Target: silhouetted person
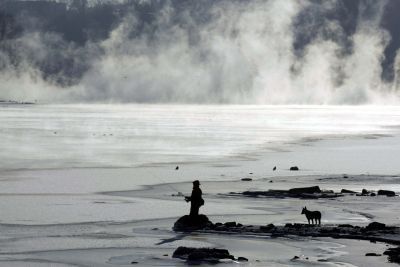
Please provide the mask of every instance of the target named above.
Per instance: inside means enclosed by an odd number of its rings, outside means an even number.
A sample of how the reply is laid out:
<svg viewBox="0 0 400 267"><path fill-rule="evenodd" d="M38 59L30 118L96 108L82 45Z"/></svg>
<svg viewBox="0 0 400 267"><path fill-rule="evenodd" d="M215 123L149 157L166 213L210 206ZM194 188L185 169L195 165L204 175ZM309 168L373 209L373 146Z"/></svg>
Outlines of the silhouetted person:
<svg viewBox="0 0 400 267"><path fill-rule="evenodd" d="M190 216L197 216L199 213L199 209L203 204L204 206L204 201L202 198L202 192L199 186L200 186L200 182L198 180L194 180L196 181L193 181L193 186L192 193L190 197L185 197L185 199L187 202L191 201Z"/></svg>

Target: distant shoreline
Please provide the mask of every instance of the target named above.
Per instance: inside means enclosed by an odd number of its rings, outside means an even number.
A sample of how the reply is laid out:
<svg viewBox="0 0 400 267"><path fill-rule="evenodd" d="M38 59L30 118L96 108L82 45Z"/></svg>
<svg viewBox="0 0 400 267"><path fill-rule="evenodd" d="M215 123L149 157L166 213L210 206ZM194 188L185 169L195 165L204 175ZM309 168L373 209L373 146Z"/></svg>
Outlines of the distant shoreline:
<svg viewBox="0 0 400 267"><path fill-rule="evenodd" d="M37 103L33 102L23 101L7 100L0 100L0 105L11 105L9 104L14 105L33 105Z"/></svg>

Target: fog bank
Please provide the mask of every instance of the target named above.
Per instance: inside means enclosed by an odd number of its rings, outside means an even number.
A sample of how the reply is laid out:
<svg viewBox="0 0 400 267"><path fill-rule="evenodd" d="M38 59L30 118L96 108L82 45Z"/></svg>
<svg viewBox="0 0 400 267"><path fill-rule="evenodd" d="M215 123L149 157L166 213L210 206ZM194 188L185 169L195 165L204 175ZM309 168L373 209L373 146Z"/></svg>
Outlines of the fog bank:
<svg viewBox="0 0 400 267"><path fill-rule="evenodd" d="M391 17L397 0L379 1L366 0L354 1L292 1L270 0L229 1L150 0L146 1L130 1L113 4L55 7L65 13L64 21L72 20L84 26L78 34L62 25L46 24L46 19L39 15L21 15L21 5L11 11L12 4L3 7L3 22L0 47L0 99L47 102L64 102L206 103L265 104L397 104L399 99L399 62L396 29L398 22ZM102 25L93 25L97 17L105 19ZM112 14L101 10L112 7Z"/></svg>

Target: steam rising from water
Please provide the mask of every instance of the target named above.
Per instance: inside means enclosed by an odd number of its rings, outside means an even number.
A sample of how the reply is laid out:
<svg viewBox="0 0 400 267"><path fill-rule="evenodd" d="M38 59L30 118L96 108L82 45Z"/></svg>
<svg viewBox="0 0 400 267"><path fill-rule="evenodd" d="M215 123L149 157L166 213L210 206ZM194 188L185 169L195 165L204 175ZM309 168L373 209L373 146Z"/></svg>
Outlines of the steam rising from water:
<svg viewBox="0 0 400 267"><path fill-rule="evenodd" d="M221 1L200 7L206 9L207 18L200 24L189 11L178 11L170 4L165 4L157 14L152 26L143 30L134 11L129 15L113 30L108 39L98 43L91 42L82 47L67 44L61 37L53 33L31 32L13 41L19 48L18 57L20 61L17 67L11 67L10 58L6 53L0 51L0 63L3 69L0 73L0 98L49 102L144 102L149 103L168 102L201 103L314 104L330 104L399 103L397 75L393 82L386 82L381 79L383 53L391 38L390 34L379 26L386 1L363 1L360 7L355 33L345 37L344 30L337 20L324 19L314 39L299 54L293 46L297 34L316 30L311 27L296 28L296 21L301 13L311 20L320 13L338 8L338 1L325 1L317 4L312 1L253 0L248 1ZM47 57L50 63L60 57L73 58L76 68L90 66L83 76L70 86L61 88L55 81L64 77L48 77L44 79L33 63ZM350 49L343 44L343 38L351 43ZM400 61L397 55L396 67Z"/></svg>

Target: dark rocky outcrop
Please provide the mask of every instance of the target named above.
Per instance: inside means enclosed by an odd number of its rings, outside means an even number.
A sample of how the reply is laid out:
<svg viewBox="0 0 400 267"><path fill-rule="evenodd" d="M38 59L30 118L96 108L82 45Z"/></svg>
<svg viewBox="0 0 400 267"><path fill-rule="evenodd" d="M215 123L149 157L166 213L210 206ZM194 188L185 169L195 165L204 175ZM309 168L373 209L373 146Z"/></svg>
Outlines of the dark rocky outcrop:
<svg viewBox="0 0 400 267"><path fill-rule="evenodd" d="M341 224L337 226L340 227L345 227L352 228L355 226L348 224Z"/></svg>
<svg viewBox="0 0 400 267"><path fill-rule="evenodd" d="M293 261L300 259L300 257L296 255L290 260Z"/></svg>
<svg viewBox="0 0 400 267"><path fill-rule="evenodd" d="M383 223L373 222L365 227L355 226L349 224L333 225L321 225L323 226L295 223L288 223L283 226L277 226L270 224L264 226L250 225L244 225L234 222L220 223L212 224L210 221L205 227L197 230L199 232L206 233L231 234L229 235L240 234L238 235L247 234L265 236L273 238L292 236L317 237L328 237L340 239L344 239L367 240L373 242L384 242L390 244L400 245L400 228L393 226L387 226ZM213 254L207 250L204 252L197 252L193 255L189 257L190 252L186 252L185 256L176 256L176 257L188 260L205 261L209 263L219 263L219 257L209 256ZM383 255L388 255L390 261L400 263L400 247L388 249ZM366 256L381 256L378 254L368 252ZM182 251L188 251L181 248L178 254L182 254ZM226 251L221 254L226 256Z"/></svg>
<svg viewBox="0 0 400 267"><path fill-rule="evenodd" d="M311 186L311 187L293 188L288 190L289 193L292 194L308 194L321 193L319 186Z"/></svg>
<svg viewBox="0 0 400 267"><path fill-rule="evenodd" d="M380 195L384 195L390 197L394 197L396 195L394 191L386 190L379 190L377 194Z"/></svg>
<svg viewBox="0 0 400 267"><path fill-rule="evenodd" d="M339 192L335 192L332 190L321 190L319 186L309 186L311 187L294 188L287 190L279 190L257 191L231 192L226 195L233 196L240 196L251 197L258 198L256 197L275 198L293 198L308 199L331 198L343 197L347 194L352 194L358 196L363 196L374 197L378 194L379 195L385 195L389 197L397 196L394 191L386 190L381 190L377 191L377 193L363 189L361 193L346 189L342 189L339 194Z"/></svg>
<svg viewBox="0 0 400 267"><path fill-rule="evenodd" d="M369 191L365 189L362 189L361 195L360 193L355 194L357 195L355 196L376 196L376 193Z"/></svg>
<svg viewBox="0 0 400 267"><path fill-rule="evenodd" d="M260 231L265 232L263 231L267 232L272 230L275 226L274 224L269 224L265 226L260 226Z"/></svg>
<svg viewBox="0 0 400 267"><path fill-rule="evenodd" d="M367 226L365 228L366 230L371 231L380 230L384 230L386 229L386 225L382 223L377 222L373 222L371 223Z"/></svg>
<svg viewBox="0 0 400 267"><path fill-rule="evenodd" d="M351 190L343 189L342 188L341 193L350 194L356 194L357 192Z"/></svg>
<svg viewBox="0 0 400 267"><path fill-rule="evenodd" d="M213 224L208 218L206 215L201 214L197 216L193 216L187 215L183 216L176 221L173 227L174 231L190 231L204 229L204 228L212 226Z"/></svg>
<svg viewBox="0 0 400 267"><path fill-rule="evenodd" d="M219 263L223 259L228 259L233 260L236 258L230 254L228 250L224 249L208 248L203 248L183 247L181 246L176 249L172 256L173 258L177 258L185 260L189 262Z"/></svg>
<svg viewBox="0 0 400 267"><path fill-rule="evenodd" d="M400 247L396 247L394 248L390 248L383 253L383 254L388 256L389 263L390 262L392 262L400 264Z"/></svg>
<svg viewBox="0 0 400 267"><path fill-rule="evenodd" d="M366 253L365 256L372 256L376 257L383 256L381 254L373 253Z"/></svg>
<svg viewBox="0 0 400 267"><path fill-rule="evenodd" d="M270 224L264 226L242 225L237 223L235 224L231 223L223 224L221 223L211 224L200 230L202 232L230 233L230 234L239 233L241 234L246 233L258 234L263 235L267 234L273 237L294 235L301 236L324 237L355 239L385 242L390 239L391 243L396 242L400 244L400 227L389 226L378 222L373 222L365 227L355 226L348 224L322 226L297 223L287 223L283 226L277 226ZM398 241L388 237L397 236Z"/></svg>
<svg viewBox="0 0 400 267"><path fill-rule="evenodd" d="M331 190L327 190L323 191L317 186L310 186L312 187L294 188L287 190L279 190L257 191L246 191L239 193L231 192L227 195L232 196L237 196L239 195L247 197L255 197L255 198L259 197L280 198L296 198L307 199L330 198L334 198L344 196L340 193L336 193Z"/></svg>
<svg viewBox="0 0 400 267"><path fill-rule="evenodd" d="M228 222L224 223L224 226L229 227L236 227L237 225L237 223L235 222Z"/></svg>

